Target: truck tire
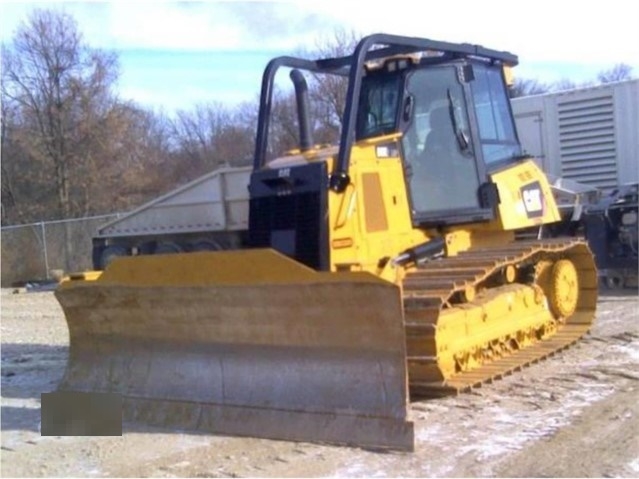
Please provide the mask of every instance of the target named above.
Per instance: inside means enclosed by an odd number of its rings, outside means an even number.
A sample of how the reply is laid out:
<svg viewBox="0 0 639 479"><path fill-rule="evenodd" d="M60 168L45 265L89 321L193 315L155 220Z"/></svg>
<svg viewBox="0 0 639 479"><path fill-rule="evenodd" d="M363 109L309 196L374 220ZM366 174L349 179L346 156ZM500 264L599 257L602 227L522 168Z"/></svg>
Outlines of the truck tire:
<svg viewBox="0 0 639 479"><path fill-rule="evenodd" d="M172 242L160 242L155 249L154 254L171 254L183 252L183 248L179 244Z"/></svg>
<svg viewBox="0 0 639 479"><path fill-rule="evenodd" d="M201 240L192 244L190 251L194 252L209 251L216 251L224 249L217 241L211 240Z"/></svg>
<svg viewBox="0 0 639 479"><path fill-rule="evenodd" d="M618 290L624 288L624 279L623 275L616 273L609 274L606 275L604 281L607 289L612 290Z"/></svg>

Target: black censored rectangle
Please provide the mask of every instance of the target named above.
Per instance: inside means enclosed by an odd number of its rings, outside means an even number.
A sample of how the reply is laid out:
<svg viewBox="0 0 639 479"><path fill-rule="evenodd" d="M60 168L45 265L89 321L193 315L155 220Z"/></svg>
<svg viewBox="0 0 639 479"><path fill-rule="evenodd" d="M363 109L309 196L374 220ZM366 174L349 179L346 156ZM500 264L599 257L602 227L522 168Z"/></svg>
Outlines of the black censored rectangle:
<svg viewBox="0 0 639 479"><path fill-rule="evenodd" d="M122 398L120 394L114 393L97 393L62 391L41 394L41 436L122 436Z"/></svg>

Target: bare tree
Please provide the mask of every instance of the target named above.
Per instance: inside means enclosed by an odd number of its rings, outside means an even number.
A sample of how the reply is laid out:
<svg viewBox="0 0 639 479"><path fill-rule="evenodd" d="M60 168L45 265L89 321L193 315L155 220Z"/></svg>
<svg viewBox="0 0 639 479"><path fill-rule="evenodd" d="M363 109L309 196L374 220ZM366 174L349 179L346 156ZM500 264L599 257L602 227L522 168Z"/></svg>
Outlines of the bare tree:
<svg viewBox="0 0 639 479"><path fill-rule="evenodd" d="M515 98L524 96L528 96L546 93L550 91L550 87L547 85L542 83L535 79L515 78L514 84L510 88L510 94L511 98Z"/></svg>
<svg viewBox="0 0 639 479"><path fill-rule="evenodd" d="M2 140L3 221L35 221L75 217L117 211L155 195L162 168L167 164L170 151L166 122L156 115L120 101L114 93L118 72L117 58L114 54L93 49L85 44L73 18L61 12L49 10L35 10L18 29L10 44L2 47L2 73L1 90L3 111ZM65 255L68 266L73 244L70 233L65 229Z"/></svg>
<svg viewBox="0 0 639 479"><path fill-rule="evenodd" d="M0 174L1 186L0 190L1 196L1 225L9 224L13 215L12 214L16 205L12 176L8 168L7 162L1 161L0 166L1 169ZM11 119L11 111L6 102L0 102L1 111L0 116L0 152L3 152L2 156L2 160L4 160L7 151L14 147L9 136Z"/></svg>
<svg viewBox="0 0 639 479"><path fill-rule="evenodd" d="M510 93L511 98L534 95L543 93L589 87L598 84L603 84L632 79L632 67L624 63L620 63L609 69L599 72L595 80L585 81L578 83L568 78L564 78L551 84L542 83L534 79L516 79Z"/></svg>
<svg viewBox="0 0 639 479"><path fill-rule="evenodd" d="M578 84L572 80L568 78L562 78L561 80L554 82L551 86L551 91L562 91L575 89L580 87L591 86L585 82L582 84Z"/></svg>
<svg viewBox="0 0 639 479"><path fill-rule="evenodd" d="M242 104L234 108L228 107L220 103L197 104L192 110L183 110L178 112L172 124L172 137L177 149L176 167L173 173L173 178L178 184L187 181L221 166L250 163L250 159L253 153L257 108L248 104Z"/></svg>
<svg viewBox="0 0 639 479"><path fill-rule="evenodd" d="M172 147L170 140L170 123L166 117L127 103L116 103L102 119L100 132L96 133L95 142L88 151L85 162L80 169L85 171L86 180L75 184L75 197L82 198L85 206L84 215L118 211L141 203L157 195L165 181L169 171L173 168Z"/></svg>
<svg viewBox="0 0 639 479"><path fill-rule="evenodd" d="M310 87L310 95L314 105L315 125L315 138L318 143L334 143L338 141L342 122L348 84L347 78L330 75L315 75ZM323 58L347 56L352 53L362 36L353 31L338 29L329 37L322 37L317 41L313 56L317 58Z"/></svg>
<svg viewBox="0 0 639 479"><path fill-rule="evenodd" d="M0 147L1 159L2 197L2 225L28 222L36 217L41 218L45 216L46 206L55 196L55 190L50 180L45 182L53 173L52 169L44 167L34 160L33 156L25 143L27 139L33 142L31 131L23 128L24 119L19 104L9 101L5 94L6 77L4 73L0 78L0 90L3 94L0 103L2 107L1 116L1 143ZM3 56L3 66L6 57Z"/></svg>
<svg viewBox="0 0 639 479"><path fill-rule="evenodd" d="M628 65L623 63L619 63L614 66L610 69L599 72L597 76L597 81L602 84L632 79L632 67Z"/></svg>
<svg viewBox="0 0 639 479"><path fill-rule="evenodd" d="M63 13L47 10L35 10L17 31L10 46L2 49L2 101L16 110L20 125L19 133L15 139L55 187L57 217L68 218L87 209L80 199L72 197L73 188L86 181L86 167L91 161L92 147L104 142L104 127L114 103L111 88L117 77L117 63L114 55L88 48L84 43L73 18ZM3 163L11 160L3 155Z"/></svg>
<svg viewBox="0 0 639 479"><path fill-rule="evenodd" d="M271 121L269 127L269 138L267 155L268 160L286 153L287 151L299 148L300 144L298 119L296 107L296 99L293 91L276 88L274 92L272 109L271 114Z"/></svg>

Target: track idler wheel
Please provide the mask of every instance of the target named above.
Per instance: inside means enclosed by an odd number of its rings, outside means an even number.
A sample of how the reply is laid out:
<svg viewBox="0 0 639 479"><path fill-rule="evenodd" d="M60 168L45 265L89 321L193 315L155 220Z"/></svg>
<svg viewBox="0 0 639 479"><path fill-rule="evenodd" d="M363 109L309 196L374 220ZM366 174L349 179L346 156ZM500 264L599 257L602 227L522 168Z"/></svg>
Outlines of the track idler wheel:
<svg viewBox="0 0 639 479"><path fill-rule="evenodd" d="M550 272L549 305L552 312L557 318L566 318L572 315L575 311L577 306L579 294L579 288L578 273L572 261L565 259L561 259L554 263Z"/></svg>

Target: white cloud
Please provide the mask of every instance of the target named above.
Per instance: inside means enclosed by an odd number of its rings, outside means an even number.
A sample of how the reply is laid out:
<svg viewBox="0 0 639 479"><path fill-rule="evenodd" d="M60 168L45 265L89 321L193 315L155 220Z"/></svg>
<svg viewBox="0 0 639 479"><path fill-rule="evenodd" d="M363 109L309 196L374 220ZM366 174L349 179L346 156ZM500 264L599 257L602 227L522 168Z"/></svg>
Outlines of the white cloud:
<svg viewBox="0 0 639 479"><path fill-rule="evenodd" d="M241 31L234 22L230 22L216 12L216 4L202 4L191 7L173 3L160 3L152 5L144 3L115 3L111 5L109 32L113 43L121 48L180 50L222 50L243 48Z"/></svg>
<svg viewBox="0 0 639 479"><path fill-rule="evenodd" d="M619 62L639 64L639 2L616 0L581 2L549 0L521 3L499 0L460 0L449 2L395 0L384 6L365 1L344 0L263 2L177 2L120 1L105 3L80 2L56 3L39 2L37 6L62 6L78 19L81 29L89 39L104 47L147 49L230 50L294 49L302 44L311 47L315 38L338 26L364 34L382 32L425 37L446 41L478 43L488 47L512 51L528 61L601 63L612 64ZM2 3L2 28L17 24L17 17L23 17L35 3Z"/></svg>
<svg viewBox="0 0 639 479"><path fill-rule="evenodd" d="M236 52L239 57L247 52L292 53L303 47L312 51L318 38L329 38L336 28L363 34L380 32L422 37L453 42L477 43L494 49L511 51L519 56L521 65L516 74L546 82L567 78L577 82L593 79L597 72L623 62L632 66L635 74L639 74L639 29L636 25L639 14L639 2L624 0L580 2L553 0L537 0L533 2L516 2L501 0L457 0L453 2L394 0L383 4L367 1L344 0L261 2L202 2L132 1L121 0L108 3L83 2L33 3L22 2L0 3L0 36L5 42L33 6L62 8L75 17L88 43L93 46L122 52L140 50L153 54L153 50L171 51ZM231 57L223 65L199 66L193 68L219 68L232 76L237 62ZM125 91L140 91L144 87L138 82L135 87L123 85ZM142 67L137 65L136 78L140 76ZM261 72L264 65L255 65L256 72ZM197 81L192 76L182 81ZM152 96L148 91L145 101Z"/></svg>
<svg viewBox="0 0 639 479"><path fill-rule="evenodd" d="M359 2L339 2L341 8L335 8L336 1L313 2L306 8L332 16L364 33L379 31L456 42L478 43L490 48L511 51L531 61L601 62L609 63L620 61L639 64L639 29L636 24L639 17L639 1L616 0L581 2L554 0L537 0L533 2L516 2L500 0L460 0L448 2L393 0L389 8L373 8Z"/></svg>

